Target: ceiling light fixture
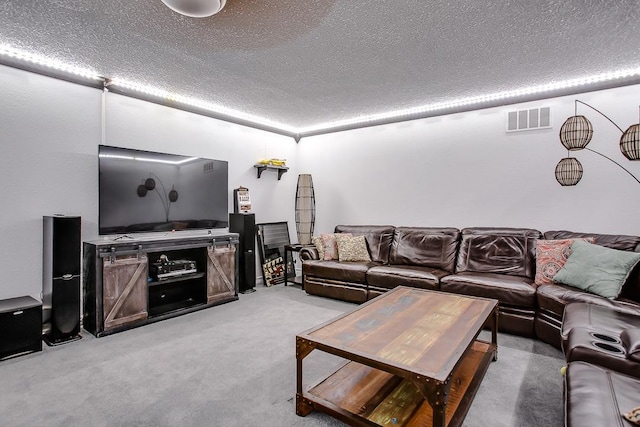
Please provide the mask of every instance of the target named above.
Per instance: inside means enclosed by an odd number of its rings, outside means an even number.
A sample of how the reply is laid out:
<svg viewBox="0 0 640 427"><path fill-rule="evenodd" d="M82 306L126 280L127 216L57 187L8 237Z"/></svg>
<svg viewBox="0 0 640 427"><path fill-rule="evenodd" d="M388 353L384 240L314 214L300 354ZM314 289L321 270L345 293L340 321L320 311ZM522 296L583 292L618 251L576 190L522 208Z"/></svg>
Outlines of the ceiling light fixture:
<svg viewBox="0 0 640 427"><path fill-rule="evenodd" d="M189 17L202 18L211 16L221 11L224 7L226 3L226 0L161 0L165 5L176 12Z"/></svg>

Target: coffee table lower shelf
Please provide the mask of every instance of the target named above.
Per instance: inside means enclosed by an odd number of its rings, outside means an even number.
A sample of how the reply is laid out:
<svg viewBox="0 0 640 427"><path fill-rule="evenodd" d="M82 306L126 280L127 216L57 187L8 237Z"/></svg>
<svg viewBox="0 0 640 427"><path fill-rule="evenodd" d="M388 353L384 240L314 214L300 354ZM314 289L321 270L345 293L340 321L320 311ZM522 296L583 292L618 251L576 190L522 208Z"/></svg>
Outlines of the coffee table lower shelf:
<svg viewBox="0 0 640 427"><path fill-rule="evenodd" d="M314 386L297 398L319 411L327 413L351 425L374 426L433 426L432 409L412 381L353 361L348 361L335 372ZM457 426L461 425L479 386L495 354L496 345L476 340L454 372L452 378L449 398L446 407L446 426Z"/></svg>

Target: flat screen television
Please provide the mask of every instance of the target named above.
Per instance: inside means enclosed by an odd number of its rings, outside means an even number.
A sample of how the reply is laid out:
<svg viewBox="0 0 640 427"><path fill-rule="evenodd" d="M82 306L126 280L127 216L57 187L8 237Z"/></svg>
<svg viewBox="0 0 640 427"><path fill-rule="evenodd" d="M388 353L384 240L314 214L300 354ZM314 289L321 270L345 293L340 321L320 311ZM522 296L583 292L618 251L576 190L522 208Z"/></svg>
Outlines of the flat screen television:
<svg viewBox="0 0 640 427"><path fill-rule="evenodd" d="M228 162L225 161L99 145L99 235L105 235L197 229L227 228L228 224Z"/></svg>

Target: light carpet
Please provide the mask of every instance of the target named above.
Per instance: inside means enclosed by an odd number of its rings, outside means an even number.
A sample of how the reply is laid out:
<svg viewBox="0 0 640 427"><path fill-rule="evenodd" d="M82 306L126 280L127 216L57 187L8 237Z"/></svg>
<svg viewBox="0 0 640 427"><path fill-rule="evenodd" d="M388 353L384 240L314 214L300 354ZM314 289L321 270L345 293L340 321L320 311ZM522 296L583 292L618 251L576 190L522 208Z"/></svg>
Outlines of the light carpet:
<svg viewBox="0 0 640 427"><path fill-rule="evenodd" d="M42 351L0 362L0 425L5 427L24 426L269 426L340 426L344 424L316 411L303 418L295 414L296 363L295 358L295 335L355 307L353 304L308 295L297 287L277 285L269 288L259 286L256 293L240 295L240 300L97 339L83 330L83 339L55 347L44 346ZM561 367L564 363L561 352L536 340L499 333L499 359L490 366L465 420L464 426L563 426ZM338 363L339 359L315 350L305 361L305 383L318 379Z"/></svg>

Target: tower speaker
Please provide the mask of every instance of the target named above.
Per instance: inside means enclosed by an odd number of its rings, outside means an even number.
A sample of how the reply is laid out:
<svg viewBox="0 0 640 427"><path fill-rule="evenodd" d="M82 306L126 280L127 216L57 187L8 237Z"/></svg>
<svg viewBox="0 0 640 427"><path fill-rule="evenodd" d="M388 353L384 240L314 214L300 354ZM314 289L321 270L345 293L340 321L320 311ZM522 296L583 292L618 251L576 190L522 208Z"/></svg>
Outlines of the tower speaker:
<svg viewBox="0 0 640 427"><path fill-rule="evenodd" d="M256 274L255 273L255 214L229 213L229 232L239 233L239 291L242 293L250 293L255 291Z"/></svg>
<svg viewBox="0 0 640 427"><path fill-rule="evenodd" d="M80 283L81 263L80 258L81 236L81 217L56 215L43 217L43 339L49 345L56 345L75 340L80 339Z"/></svg>

